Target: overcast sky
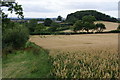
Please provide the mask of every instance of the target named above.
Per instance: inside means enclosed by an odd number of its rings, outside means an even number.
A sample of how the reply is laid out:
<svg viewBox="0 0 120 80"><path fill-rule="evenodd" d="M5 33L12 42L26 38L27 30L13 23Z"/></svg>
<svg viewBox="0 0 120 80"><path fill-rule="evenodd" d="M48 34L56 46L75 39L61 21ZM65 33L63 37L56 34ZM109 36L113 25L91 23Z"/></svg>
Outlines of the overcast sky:
<svg viewBox="0 0 120 80"><path fill-rule="evenodd" d="M46 18L50 17L48 18L53 18L58 16L60 15L65 18L66 18L67 15L74 12L82 10L96 10L116 18L118 17L118 1L120 0L16 0L16 2L17 2L22 5L22 6L24 10L24 14L25 18ZM11 16L10 14L10 17L14 17L16 16L12 14Z"/></svg>

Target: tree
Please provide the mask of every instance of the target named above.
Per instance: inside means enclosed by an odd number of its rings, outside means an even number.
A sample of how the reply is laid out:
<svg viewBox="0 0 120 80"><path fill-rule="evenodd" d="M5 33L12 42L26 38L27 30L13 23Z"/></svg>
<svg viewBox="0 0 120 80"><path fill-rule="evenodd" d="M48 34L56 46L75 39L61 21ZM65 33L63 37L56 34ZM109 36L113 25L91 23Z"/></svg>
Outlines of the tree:
<svg viewBox="0 0 120 80"><path fill-rule="evenodd" d="M106 29L105 25L102 23L97 23L96 25L98 32L103 32L104 29Z"/></svg>
<svg viewBox="0 0 120 80"><path fill-rule="evenodd" d="M10 2L6 0L7 1L1 1L1 6L4 7L8 7L8 12L9 10L12 14L14 11L17 16L18 14L18 18L24 18L23 13L22 5L18 5L18 3L14 2ZM7 15L4 17L2 17L3 19L7 17ZM2 13L4 14L3 10Z"/></svg>
<svg viewBox="0 0 120 80"><path fill-rule="evenodd" d="M93 33L96 29L97 28L95 24L93 24L95 23L91 24L91 29Z"/></svg>
<svg viewBox="0 0 120 80"><path fill-rule="evenodd" d="M26 25L28 28L30 32L34 32L37 25L37 20L36 19L32 19L28 22L30 23L26 23L28 24Z"/></svg>
<svg viewBox="0 0 120 80"><path fill-rule="evenodd" d="M13 28L5 29L2 40L4 41L2 41L3 43L3 48L10 47L12 47L14 49L18 49L25 46L25 44L29 38L29 34L28 29L24 26L19 24L15 24L15 26Z"/></svg>
<svg viewBox="0 0 120 80"><path fill-rule="evenodd" d="M53 32L55 32L57 29L57 27L50 27L48 30L48 31Z"/></svg>
<svg viewBox="0 0 120 80"><path fill-rule="evenodd" d="M73 16L69 16L69 19L65 21L72 25L78 20L78 19Z"/></svg>
<svg viewBox="0 0 120 80"><path fill-rule="evenodd" d="M14 11L17 16L18 14L18 18L22 18L23 19L24 18L23 14L23 10L21 5L17 5L19 4L15 2L10 2L6 0L7 1L1 1L1 7L7 7L9 9L7 10L11 12L11 15ZM11 23L10 19L6 18L8 17L7 13L6 15L3 10L0 10L2 14L2 29L4 33L4 29L9 27L13 27L11 26L10 25L10 24L14 24L15 23Z"/></svg>
<svg viewBox="0 0 120 80"><path fill-rule="evenodd" d="M62 17L60 16L58 16L57 19L58 21L62 21Z"/></svg>
<svg viewBox="0 0 120 80"><path fill-rule="evenodd" d="M82 18L83 22L95 23L93 22L97 19L93 16L89 15L90 16L85 16Z"/></svg>
<svg viewBox="0 0 120 80"><path fill-rule="evenodd" d="M73 26L73 31L76 32L83 29L83 22L80 20L78 20L78 22L77 20Z"/></svg>
<svg viewBox="0 0 120 80"><path fill-rule="evenodd" d="M84 30L88 32L90 31L88 30L92 30L92 33L96 28L96 27L94 23L94 21L97 19L93 16L89 15L88 16L84 16L83 15L82 20L84 24Z"/></svg>
<svg viewBox="0 0 120 80"><path fill-rule="evenodd" d="M23 47L29 38L28 29L24 26L14 22L11 22L10 19L6 18L9 16L3 12L3 9L2 11L2 42L3 46L2 44L3 49L9 48L10 46L15 49L18 48L19 48ZM1 7L6 7L9 9L7 10L11 12L12 15L13 11L14 11L17 16L18 14L18 18L24 19L22 18L24 18L23 14L23 10L21 5L17 5L19 4L15 2L10 2L6 1L8 2L2 1L1 0L2 4Z"/></svg>
<svg viewBox="0 0 120 80"><path fill-rule="evenodd" d="M43 32L47 29L46 28L43 24L37 24L36 28L35 26L35 31L33 32Z"/></svg>
<svg viewBox="0 0 120 80"><path fill-rule="evenodd" d="M46 26L50 26L52 22L53 21L49 18L46 18L44 22L45 27Z"/></svg>
<svg viewBox="0 0 120 80"><path fill-rule="evenodd" d="M117 28L117 30L120 30L120 24Z"/></svg>
<svg viewBox="0 0 120 80"><path fill-rule="evenodd" d="M88 32L89 32L89 31L91 28L91 23L88 22L84 22L84 30Z"/></svg>
<svg viewBox="0 0 120 80"><path fill-rule="evenodd" d="M51 23L51 27L57 27L58 28L62 26L58 23L54 22L53 22Z"/></svg>
<svg viewBox="0 0 120 80"><path fill-rule="evenodd" d="M58 31L56 30L62 26L58 23L54 22L52 22L50 28L48 30L51 32L53 32Z"/></svg>
<svg viewBox="0 0 120 80"><path fill-rule="evenodd" d="M87 31L88 33L90 29L91 31L92 29L92 33L96 28L96 25L92 23L88 22L84 22L83 26L84 24L83 30Z"/></svg>

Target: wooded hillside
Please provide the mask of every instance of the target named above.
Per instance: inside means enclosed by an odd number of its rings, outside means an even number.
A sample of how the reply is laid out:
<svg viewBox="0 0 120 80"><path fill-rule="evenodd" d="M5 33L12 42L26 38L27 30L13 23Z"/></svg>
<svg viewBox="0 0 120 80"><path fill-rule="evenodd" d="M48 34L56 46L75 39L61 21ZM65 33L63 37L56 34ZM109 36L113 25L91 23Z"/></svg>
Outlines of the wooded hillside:
<svg viewBox="0 0 120 80"><path fill-rule="evenodd" d="M66 20L66 22L71 23L71 24L78 20L81 20L83 16L89 15L94 16L95 16L96 20L99 21L107 21L114 22L119 21L115 18L110 16L103 13L99 12L95 10L86 10L82 11L78 11L74 13L68 14Z"/></svg>

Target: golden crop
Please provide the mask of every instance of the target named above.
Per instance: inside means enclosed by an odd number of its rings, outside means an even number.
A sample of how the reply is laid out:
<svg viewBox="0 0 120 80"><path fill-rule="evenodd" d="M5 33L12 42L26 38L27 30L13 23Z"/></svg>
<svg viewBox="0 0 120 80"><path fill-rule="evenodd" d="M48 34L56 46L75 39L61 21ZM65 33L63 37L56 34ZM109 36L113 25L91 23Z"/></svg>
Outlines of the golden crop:
<svg viewBox="0 0 120 80"><path fill-rule="evenodd" d="M52 75L54 75L60 78L118 78L118 65L119 67L118 62L118 60L117 51L111 52L108 50L101 50L103 51L93 52L95 51L91 52L82 52L81 54L81 51L77 53L72 53L68 54L66 53L62 53L58 55L55 58L54 56L53 62L54 68L52 72Z"/></svg>
<svg viewBox="0 0 120 80"><path fill-rule="evenodd" d="M50 52L50 56L54 59L52 60L54 68L51 72L51 75L55 76L58 78L118 78L119 73L120 71L118 70L119 66L118 45L118 34L85 34L81 35L46 35L45 38L38 36L32 36L30 40L31 41L44 48L49 50Z"/></svg>

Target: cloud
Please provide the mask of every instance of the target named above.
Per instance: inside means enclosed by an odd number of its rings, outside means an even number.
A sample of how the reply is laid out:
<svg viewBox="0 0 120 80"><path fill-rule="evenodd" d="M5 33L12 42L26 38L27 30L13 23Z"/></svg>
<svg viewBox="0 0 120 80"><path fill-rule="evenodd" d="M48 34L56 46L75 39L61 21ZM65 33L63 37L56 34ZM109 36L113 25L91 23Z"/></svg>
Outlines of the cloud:
<svg viewBox="0 0 120 80"><path fill-rule="evenodd" d="M36 5L32 5L30 6L23 6L24 13L25 12L40 12L42 13L47 12L45 13L57 12L55 10L47 8L42 6Z"/></svg>
<svg viewBox="0 0 120 80"><path fill-rule="evenodd" d="M40 0L42 1L38 0L40 1L36 0L34 1L32 0L30 2L28 1L29 2L23 1L21 1L20 4L22 4L23 8L25 12L39 12L43 13L46 12L50 13L53 12L57 12L62 9L62 5L58 4L60 3L56 1L51 0L53 1L49 0ZM26 3L25 4L25 2L26 2Z"/></svg>
<svg viewBox="0 0 120 80"><path fill-rule="evenodd" d="M107 13L111 14L111 15L116 17L117 15L115 13L118 9L118 1L120 0L113 0L115 1L111 0L88 0L90 1L86 0L17 0L15 1L20 3L18 4L21 4L23 6L24 12L27 17L28 14L30 18L30 16L31 15L31 17L35 17L40 16L40 17L53 16L53 17L56 16L61 15L65 17L66 17L66 15L72 12L74 12L80 10L88 10L88 9L101 11ZM32 13L30 14L28 13Z"/></svg>
<svg viewBox="0 0 120 80"><path fill-rule="evenodd" d="M97 9L107 11L112 11L117 10L118 6L117 7L117 2L84 2L80 3L82 2L77 3L79 2L75 2L71 3L71 2L67 4L64 4L64 7L66 7L66 9Z"/></svg>
<svg viewBox="0 0 120 80"><path fill-rule="evenodd" d="M51 2L50 1L48 5L48 3L40 4L36 3L38 4L33 4L23 5L23 7L26 13L27 12L55 12L60 11L64 9L64 10L67 9L97 9L105 11L112 11L117 10L118 7L116 2L100 2L102 3L96 2L74 2L70 3L72 2L64 3ZM29 5L31 6L28 6Z"/></svg>

